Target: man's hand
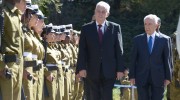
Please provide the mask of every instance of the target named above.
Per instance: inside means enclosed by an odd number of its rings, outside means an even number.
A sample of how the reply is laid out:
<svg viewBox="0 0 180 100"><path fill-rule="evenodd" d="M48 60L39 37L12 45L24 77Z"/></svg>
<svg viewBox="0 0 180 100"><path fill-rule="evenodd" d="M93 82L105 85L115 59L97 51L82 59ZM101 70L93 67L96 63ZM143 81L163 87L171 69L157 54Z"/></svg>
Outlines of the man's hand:
<svg viewBox="0 0 180 100"><path fill-rule="evenodd" d="M82 70L80 71L79 72L79 76L82 77L86 78L87 74L86 70Z"/></svg>
<svg viewBox="0 0 180 100"><path fill-rule="evenodd" d="M168 80L164 80L164 86L168 86L166 85L170 84L170 81Z"/></svg>
<svg viewBox="0 0 180 100"><path fill-rule="evenodd" d="M131 85L135 85L135 79L133 78L134 79L130 79Z"/></svg>
<svg viewBox="0 0 180 100"><path fill-rule="evenodd" d="M124 73L122 72L117 72L117 78L115 79L120 80L124 75Z"/></svg>

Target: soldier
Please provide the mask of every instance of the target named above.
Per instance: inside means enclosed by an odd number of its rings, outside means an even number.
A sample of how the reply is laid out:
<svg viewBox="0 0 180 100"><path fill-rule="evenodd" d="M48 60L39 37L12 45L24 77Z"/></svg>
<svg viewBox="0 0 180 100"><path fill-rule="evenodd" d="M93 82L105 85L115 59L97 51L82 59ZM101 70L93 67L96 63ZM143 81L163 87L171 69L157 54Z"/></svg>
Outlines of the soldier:
<svg viewBox="0 0 180 100"><path fill-rule="evenodd" d="M179 44L180 42L180 17L179 15L179 20L177 28L177 32L176 39L177 37L176 41L176 44ZM180 55L180 46L178 45L176 45L177 47L178 54Z"/></svg>
<svg viewBox="0 0 180 100"><path fill-rule="evenodd" d="M43 14L40 9L39 11L38 9L38 13L37 11L36 15L38 18L37 24L34 26L33 27L35 33L34 35L33 44L36 45L37 48L34 49L33 53L37 63L36 62L36 66L32 69L34 70L34 74L35 74L37 78L36 83L34 86L34 91L38 91L35 93L34 94L35 100L42 100L43 92L44 76L44 68L43 61L42 61L44 58L45 53L44 48L42 43L42 39L41 34L43 31L43 27L45 26L44 21L44 20L46 17L45 18Z"/></svg>
<svg viewBox="0 0 180 100"><path fill-rule="evenodd" d="M67 49L68 44L67 46L67 44L70 42L69 31L65 30L64 32L66 35L66 37L64 41L62 41L62 50L63 54L64 54L62 59L64 71L65 78L64 79L64 95L63 100L70 100L70 95L69 94L71 91L71 71L69 70L71 62L71 57L72 57L69 53Z"/></svg>
<svg viewBox="0 0 180 100"><path fill-rule="evenodd" d="M56 32L52 29L51 28L51 32L49 32L46 36L46 40L48 43L47 54L46 67L47 69L45 71L45 78L47 79L45 79L48 92L48 96L45 97L45 100L56 100L57 88L57 78L58 62L57 55L54 53L52 52L55 52L53 48L53 44L51 43L55 42L55 36L54 32Z"/></svg>
<svg viewBox="0 0 180 100"><path fill-rule="evenodd" d="M121 89L120 87L121 94L120 95L121 99L119 100L130 100L131 93L129 92L131 92L130 89L131 88L122 87ZM124 72L124 76L121 81L121 84L124 85L130 85L131 84L129 80L128 74L129 72L127 68Z"/></svg>
<svg viewBox="0 0 180 100"><path fill-rule="evenodd" d="M5 0L4 9L4 33L2 36L2 46L0 55L1 57L2 58L4 57L4 61L3 59L0 60L0 86L3 100L21 100L21 89L22 83L23 65L23 42L23 35L22 28L21 17L25 10L26 6L25 0Z"/></svg>
<svg viewBox="0 0 180 100"><path fill-rule="evenodd" d="M79 77L75 77L75 84L74 91L75 89L74 93L75 93L73 96L73 100L81 100L83 96L84 88L84 84L83 80L78 78ZM74 45L74 47L77 55L78 51L79 39L80 32L76 31L73 32L75 33L73 37L74 43L73 41Z"/></svg>
<svg viewBox="0 0 180 100"><path fill-rule="evenodd" d="M27 8L25 13L23 17L24 25L23 24L24 28L23 26L24 34L24 54L23 52L24 59L24 63L23 80L23 87L25 94L27 100L34 100L33 95L33 67L36 66L36 60L35 62L32 58L32 53L33 49L35 49L33 45L33 40L32 40L34 33L31 29L34 25L35 26L38 19L34 14L35 14L35 12L33 8L32 9L31 5L27 5Z"/></svg>
<svg viewBox="0 0 180 100"><path fill-rule="evenodd" d="M64 77L62 65L62 60L61 62L62 58L63 54L62 55L63 52L61 50L60 42L64 40L65 40L66 35L62 32L60 30L61 27L57 27L59 28L59 31L57 33L57 39L56 37L57 41L57 48L56 49L58 53L59 51L58 55L59 53L58 63L59 61L58 66L58 78L57 83L58 87L57 91L58 89L57 94L57 100L62 100L64 95Z"/></svg>
<svg viewBox="0 0 180 100"><path fill-rule="evenodd" d="M73 99L73 95L75 94L74 86L75 82L75 74L77 59L77 53L75 49L75 41L74 36L75 36L73 31L72 28L71 26L69 35L70 39L69 37L70 41L67 45L67 49L69 53L71 56L70 55L71 59L70 69L71 73L71 94L70 99L72 100Z"/></svg>
<svg viewBox="0 0 180 100"><path fill-rule="evenodd" d="M65 86L64 83L65 83L64 79L65 81L65 73L64 62L61 60L67 57L66 56L64 53L64 50L62 46L62 41L64 41L66 37L66 34L64 33L65 29L65 27L66 26L62 25L61 24L60 29L59 37L58 42L59 40L58 45L58 49L61 53L61 58L60 59L62 67L62 73L60 70L59 73L61 76L58 80L58 82L60 90L59 92L61 93L56 95L59 96L61 99L61 95L63 100L64 94L65 88L64 90ZM59 100L58 97L57 99Z"/></svg>
<svg viewBox="0 0 180 100"><path fill-rule="evenodd" d="M172 41L172 45L173 53L173 58L174 70L174 74L172 80L172 82L169 86L170 97L169 95L170 99L171 100L179 100L180 96L179 94L180 92L180 76L178 75L180 71L180 61L179 56L177 51L176 42L176 31L174 34L173 33L171 37Z"/></svg>

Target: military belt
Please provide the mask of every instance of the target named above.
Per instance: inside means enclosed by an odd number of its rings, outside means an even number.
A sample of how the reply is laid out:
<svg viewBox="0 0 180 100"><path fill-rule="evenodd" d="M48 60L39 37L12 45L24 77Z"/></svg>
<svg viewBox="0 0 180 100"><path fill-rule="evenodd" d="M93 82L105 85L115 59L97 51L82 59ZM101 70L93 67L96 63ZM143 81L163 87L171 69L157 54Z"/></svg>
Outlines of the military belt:
<svg viewBox="0 0 180 100"><path fill-rule="evenodd" d="M16 64L20 64L20 57L19 59L17 54L1 54L0 57L1 61L4 61L2 62L7 63L16 62Z"/></svg>
<svg viewBox="0 0 180 100"><path fill-rule="evenodd" d="M37 60L37 55L36 54L32 54L32 58L33 60Z"/></svg>
<svg viewBox="0 0 180 100"><path fill-rule="evenodd" d="M57 64L46 64L46 66L48 69L48 71L57 70L58 70Z"/></svg>
<svg viewBox="0 0 180 100"><path fill-rule="evenodd" d="M25 52L24 51L23 56L26 57L32 58L32 53L30 52Z"/></svg>
<svg viewBox="0 0 180 100"><path fill-rule="evenodd" d="M64 72L68 72L68 71L70 68L70 66L66 66L68 65L62 67L62 68Z"/></svg>
<svg viewBox="0 0 180 100"><path fill-rule="evenodd" d="M44 64L41 63L37 64L34 68L33 66L33 71L38 71L44 66L42 65Z"/></svg>
<svg viewBox="0 0 180 100"><path fill-rule="evenodd" d="M44 62L42 60L38 60L37 63L38 64L42 64Z"/></svg>
<svg viewBox="0 0 180 100"><path fill-rule="evenodd" d="M65 64L65 62L63 61L61 61L62 66L66 65Z"/></svg>
<svg viewBox="0 0 180 100"><path fill-rule="evenodd" d="M62 65L62 61L57 61L59 62L57 63Z"/></svg>
<svg viewBox="0 0 180 100"><path fill-rule="evenodd" d="M24 61L24 67L33 67L37 65L37 62L35 61Z"/></svg>
<svg viewBox="0 0 180 100"><path fill-rule="evenodd" d="M48 70L49 71L58 70L58 67L56 66L47 66Z"/></svg>
<svg viewBox="0 0 180 100"><path fill-rule="evenodd" d="M64 69L70 69L70 66L68 65L63 66L66 68Z"/></svg>

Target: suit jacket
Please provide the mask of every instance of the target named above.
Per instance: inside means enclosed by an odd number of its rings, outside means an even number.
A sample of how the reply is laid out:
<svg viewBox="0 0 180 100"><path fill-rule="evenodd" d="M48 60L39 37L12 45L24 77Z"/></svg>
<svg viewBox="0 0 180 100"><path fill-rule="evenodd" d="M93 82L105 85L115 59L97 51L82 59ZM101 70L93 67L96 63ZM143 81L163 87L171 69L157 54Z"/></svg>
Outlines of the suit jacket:
<svg viewBox="0 0 180 100"><path fill-rule="evenodd" d="M116 72L119 71L124 71L123 60L122 62L123 50L122 37L120 25L117 24L112 22L106 21L105 26L106 24L106 29L105 29L102 41L102 43L100 44L97 30L96 23L97 22L93 21L87 24L82 27L81 32L79 46L79 51L77 65L76 73L77 73L81 70L85 69L87 72L87 77L91 78L92 79L98 79L100 75L100 66L102 66L102 71L106 79L107 78L113 78L116 76Z"/></svg>
<svg viewBox="0 0 180 100"><path fill-rule="evenodd" d="M164 80L171 80L172 75L171 66L171 59L172 61L170 54L171 51L170 50L169 42L168 38L163 36L156 33L155 38L154 45L151 54L150 54L148 50L147 35L146 33L136 36L133 40L133 44L131 56L132 57L130 69L130 74L129 72L130 79L135 78L136 82L136 85L142 86L147 84L150 81L148 80L152 80L152 84L156 86L163 86L164 84ZM150 73L152 74L149 74Z"/></svg>
<svg viewBox="0 0 180 100"><path fill-rule="evenodd" d="M172 45L172 41L170 37L160 32L158 33L163 37L167 38L169 43L170 51L170 55L171 59L172 59L170 63L171 63L171 69L173 73L174 69L173 58Z"/></svg>

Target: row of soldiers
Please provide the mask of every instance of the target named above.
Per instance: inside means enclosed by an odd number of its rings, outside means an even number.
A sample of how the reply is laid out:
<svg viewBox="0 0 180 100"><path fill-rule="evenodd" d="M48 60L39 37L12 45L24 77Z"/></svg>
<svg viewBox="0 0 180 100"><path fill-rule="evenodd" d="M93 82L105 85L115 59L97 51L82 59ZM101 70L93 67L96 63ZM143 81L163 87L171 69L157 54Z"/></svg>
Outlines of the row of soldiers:
<svg viewBox="0 0 180 100"><path fill-rule="evenodd" d="M0 100L81 100L83 95L83 81L75 77L75 73L77 58L79 39L80 32L73 29L71 24L67 25L54 25L50 24L46 26L44 22L45 17L42 12L37 5L32 5L31 0L6 0L3 5L3 9L4 25L4 31L2 32L0 54Z"/></svg>

